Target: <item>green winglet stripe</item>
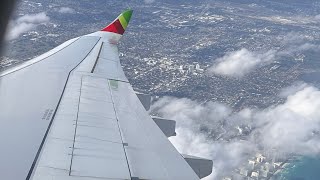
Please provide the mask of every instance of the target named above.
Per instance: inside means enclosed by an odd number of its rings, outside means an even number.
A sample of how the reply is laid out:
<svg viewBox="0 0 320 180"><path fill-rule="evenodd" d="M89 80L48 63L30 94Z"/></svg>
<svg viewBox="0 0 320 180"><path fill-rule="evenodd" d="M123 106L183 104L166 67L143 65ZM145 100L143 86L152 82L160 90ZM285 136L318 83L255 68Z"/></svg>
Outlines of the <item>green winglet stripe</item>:
<svg viewBox="0 0 320 180"><path fill-rule="evenodd" d="M123 15L127 23L129 23L129 22L131 18L133 10L132 12L132 10L128 10L124 12L123 11Z"/></svg>

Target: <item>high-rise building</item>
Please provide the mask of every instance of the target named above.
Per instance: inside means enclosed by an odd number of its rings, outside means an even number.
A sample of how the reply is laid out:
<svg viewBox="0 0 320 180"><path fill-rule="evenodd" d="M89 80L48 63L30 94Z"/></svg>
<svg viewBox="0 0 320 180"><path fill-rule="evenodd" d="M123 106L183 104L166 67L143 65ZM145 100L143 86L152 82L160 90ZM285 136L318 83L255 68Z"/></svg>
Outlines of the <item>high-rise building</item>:
<svg viewBox="0 0 320 180"><path fill-rule="evenodd" d="M254 170L255 165L255 161L251 160L249 160L248 165L248 166L250 170Z"/></svg>

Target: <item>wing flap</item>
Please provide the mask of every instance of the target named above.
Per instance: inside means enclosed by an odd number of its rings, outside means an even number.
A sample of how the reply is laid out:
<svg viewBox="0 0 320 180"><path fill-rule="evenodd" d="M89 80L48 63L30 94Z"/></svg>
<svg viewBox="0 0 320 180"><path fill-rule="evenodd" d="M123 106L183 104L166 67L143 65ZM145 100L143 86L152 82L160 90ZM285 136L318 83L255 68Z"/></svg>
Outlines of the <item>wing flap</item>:
<svg viewBox="0 0 320 180"><path fill-rule="evenodd" d="M51 176L46 177L57 178L72 179L78 177L117 179L130 179L130 175L121 136L112 102L112 98L109 85L108 80L103 78L76 74L69 82L58 110L56 118L55 118L48 136L41 156L33 177L34 180L42 179L45 171L51 170ZM71 113L75 111L75 115L71 116L63 109L69 109ZM60 171L61 169L66 170L63 175ZM64 123L63 131L60 130ZM59 138L55 137L59 133Z"/></svg>
<svg viewBox="0 0 320 180"><path fill-rule="evenodd" d="M74 155L72 163L71 172L70 176L89 177L93 177L103 179L101 178L108 179L130 179L130 177L127 166L126 159L123 152L123 145L120 143L104 142L100 142L99 145L94 144L90 143L78 142L75 147Z"/></svg>

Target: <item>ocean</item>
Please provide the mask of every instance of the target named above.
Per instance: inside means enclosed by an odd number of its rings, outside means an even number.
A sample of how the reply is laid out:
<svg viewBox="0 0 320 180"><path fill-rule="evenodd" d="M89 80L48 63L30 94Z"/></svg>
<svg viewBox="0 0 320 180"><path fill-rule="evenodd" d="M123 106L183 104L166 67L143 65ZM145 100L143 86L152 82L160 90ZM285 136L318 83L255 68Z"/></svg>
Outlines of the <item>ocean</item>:
<svg viewBox="0 0 320 180"><path fill-rule="evenodd" d="M320 180L320 157L314 158L316 157L304 157L292 163L284 170L272 179L279 180Z"/></svg>

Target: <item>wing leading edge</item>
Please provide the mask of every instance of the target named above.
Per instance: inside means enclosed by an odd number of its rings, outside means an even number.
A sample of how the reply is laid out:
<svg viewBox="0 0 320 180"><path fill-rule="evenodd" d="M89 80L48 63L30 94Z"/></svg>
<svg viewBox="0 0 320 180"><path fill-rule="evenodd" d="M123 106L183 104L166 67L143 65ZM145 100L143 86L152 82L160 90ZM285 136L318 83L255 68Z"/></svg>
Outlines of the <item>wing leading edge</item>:
<svg viewBox="0 0 320 180"><path fill-rule="evenodd" d="M55 180L86 180L109 179L121 179L190 180L199 179L199 174L194 172L185 159L173 146L144 108L125 76L120 63L117 45L123 33L127 27L132 14L132 10L127 10L108 26L100 31L80 37L73 41L57 52L51 53L47 58L34 60L34 63L19 67L1 77L1 82L6 80L6 76L21 79L17 83L6 85L9 89L4 89L2 84L0 91L1 100L10 89L21 84L24 78L19 76L19 74L31 73L30 78L35 77L40 78L38 72L44 72L41 77L45 79L49 77L55 80L45 84L48 89L40 87L42 82L28 82L35 88L48 95L43 95L43 102L47 102L49 97L52 105L40 104L32 109L25 109L23 116L16 117L17 120L23 120L27 123L32 117L36 123L40 123L42 116L47 120L41 127L48 126L47 131L42 131L44 137L39 146L38 153L30 156L35 157L27 179L40 180L46 179ZM22 99L18 108L22 109L27 107L30 100ZM71 57L78 60L68 68L64 68ZM51 109L43 115L39 107L47 108ZM3 119L14 117L10 110ZM63 68L65 75L59 73ZM14 99L15 90L10 97ZM0 108L5 105L0 102ZM33 145L30 151L36 149ZM54 94L52 88L57 90ZM22 88L28 88L27 84ZM55 66L51 64L60 64ZM53 82L62 82L58 84Z"/></svg>

